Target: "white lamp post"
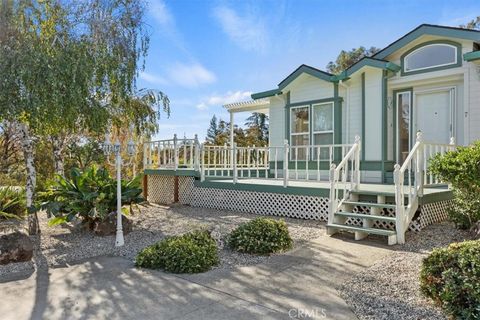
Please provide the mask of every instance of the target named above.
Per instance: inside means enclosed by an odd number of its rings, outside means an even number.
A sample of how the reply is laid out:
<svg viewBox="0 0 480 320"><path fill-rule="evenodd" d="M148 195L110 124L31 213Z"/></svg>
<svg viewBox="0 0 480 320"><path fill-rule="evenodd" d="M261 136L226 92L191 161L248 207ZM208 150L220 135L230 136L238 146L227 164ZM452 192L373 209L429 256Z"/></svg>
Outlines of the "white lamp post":
<svg viewBox="0 0 480 320"><path fill-rule="evenodd" d="M121 168L122 164L121 149L121 143L117 140L114 145L110 141L110 137L108 132L105 136L105 142L103 143L102 148L107 157L108 162L110 163L109 155L113 152L115 155L116 179L117 179L117 216L116 239L115 246L119 247L124 245L123 228L122 224L122 220L121 181ZM134 155L136 150L135 143L130 139L127 145L127 154L131 157ZM131 159L130 161L127 165L131 163Z"/></svg>

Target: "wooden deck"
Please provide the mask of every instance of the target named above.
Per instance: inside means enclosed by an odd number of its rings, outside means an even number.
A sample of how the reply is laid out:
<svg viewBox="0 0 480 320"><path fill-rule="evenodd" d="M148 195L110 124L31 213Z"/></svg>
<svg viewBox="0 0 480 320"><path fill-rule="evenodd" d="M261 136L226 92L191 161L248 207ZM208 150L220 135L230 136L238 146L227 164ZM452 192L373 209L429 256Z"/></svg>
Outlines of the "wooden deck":
<svg viewBox="0 0 480 320"><path fill-rule="evenodd" d="M235 189L255 191L266 192L301 194L328 196L330 189L330 183L327 181L314 181L290 180L286 189L283 185L283 180L279 179L264 179L260 178L252 179L239 179L235 185L231 179L208 178L203 182L197 181L197 187L210 187L226 189ZM357 193L361 195L383 195L387 197L395 197L395 185L389 184L362 183ZM419 202L423 203L428 203L443 200L451 199L453 193L445 186L432 187L424 188L424 195ZM340 184L339 188L341 191L344 187ZM408 187L404 187L406 192Z"/></svg>

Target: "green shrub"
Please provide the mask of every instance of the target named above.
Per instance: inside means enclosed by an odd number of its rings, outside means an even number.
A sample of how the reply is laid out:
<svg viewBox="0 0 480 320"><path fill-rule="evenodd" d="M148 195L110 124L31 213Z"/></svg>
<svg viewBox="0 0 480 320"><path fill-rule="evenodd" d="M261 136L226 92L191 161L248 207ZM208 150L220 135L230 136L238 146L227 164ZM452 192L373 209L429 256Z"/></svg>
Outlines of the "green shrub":
<svg viewBox="0 0 480 320"><path fill-rule="evenodd" d="M19 220L23 219L26 215L25 192L23 188L5 187L0 187L0 219L3 220L15 219Z"/></svg>
<svg viewBox="0 0 480 320"><path fill-rule="evenodd" d="M429 165L430 172L438 176L444 181L452 184L454 191L454 202L452 207L449 211L450 218L459 228L469 228L476 222L480 220L480 200L478 196L480 193L480 141L468 147L458 147L457 150L448 152L443 155L439 154L431 159Z"/></svg>
<svg viewBox="0 0 480 320"><path fill-rule="evenodd" d="M40 207L55 217L49 221L49 225L55 225L70 221L77 217L81 219L83 223L92 225L93 221L102 221L108 217L108 214L116 210L117 193L116 180L111 177L106 169L98 169L94 166L82 172L78 169L72 169L70 173L70 178L58 176L44 192L40 193L39 197L42 202ZM141 195L142 191L140 187L140 175L138 177L130 181L121 180L122 192L121 197L122 205L133 205L144 201Z"/></svg>
<svg viewBox="0 0 480 320"><path fill-rule="evenodd" d="M433 300L442 307L449 316L459 319L480 319L480 241L468 241L464 242L451 244L447 248L435 249L423 262L420 278L420 285L422 293Z"/></svg>
<svg viewBox="0 0 480 320"><path fill-rule="evenodd" d="M219 264L218 252L215 240L213 239L208 231L195 231L179 236L169 237L150 246L145 248L139 252L136 258L136 266L153 269L162 269L168 272L177 273L196 273L208 271L213 266Z"/></svg>
<svg viewBox="0 0 480 320"><path fill-rule="evenodd" d="M292 248L293 242L289 234L288 228L286 224L283 220L276 220L268 218L257 218L246 223L242 224L231 233L228 239L228 244L231 248L240 252L265 255L288 250Z"/></svg>

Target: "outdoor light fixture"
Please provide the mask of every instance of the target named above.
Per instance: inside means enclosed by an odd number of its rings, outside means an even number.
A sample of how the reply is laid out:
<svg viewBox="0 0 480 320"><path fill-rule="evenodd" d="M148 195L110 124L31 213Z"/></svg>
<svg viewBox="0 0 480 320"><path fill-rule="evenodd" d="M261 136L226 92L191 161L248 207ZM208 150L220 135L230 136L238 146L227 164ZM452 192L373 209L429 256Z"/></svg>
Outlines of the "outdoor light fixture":
<svg viewBox="0 0 480 320"><path fill-rule="evenodd" d="M112 164L109 157L113 152L115 155L116 179L117 181L117 218L116 237L115 246L119 247L124 245L124 241L122 221L121 184L121 167L123 163L121 153L121 142L117 139L114 145L111 143L108 131L105 135L105 141L101 145L102 150L107 157L107 163ZM130 139L127 145L127 153L130 158L130 162L126 163L127 166L131 164L136 151L136 147L134 142L132 138L132 132L134 131L130 127Z"/></svg>

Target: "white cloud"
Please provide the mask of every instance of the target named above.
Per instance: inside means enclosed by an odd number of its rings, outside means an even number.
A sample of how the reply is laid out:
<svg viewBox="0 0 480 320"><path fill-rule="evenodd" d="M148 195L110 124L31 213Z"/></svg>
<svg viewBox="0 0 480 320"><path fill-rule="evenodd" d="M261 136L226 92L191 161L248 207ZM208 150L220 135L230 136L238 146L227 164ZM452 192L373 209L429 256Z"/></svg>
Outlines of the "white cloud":
<svg viewBox="0 0 480 320"><path fill-rule="evenodd" d="M201 110L205 110L212 106L219 106L235 102L245 101L250 99L252 92L246 91L237 91L233 92L229 91L222 95L212 95L208 97L203 101L196 105L197 109Z"/></svg>
<svg viewBox="0 0 480 320"><path fill-rule="evenodd" d="M250 14L245 16L241 16L232 9L222 6L214 9L214 16L220 24L224 32L241 48L247 51L265 52L268 46L269 39L267 28L261 16L253 14Z"/></svg>
<svg viewBox="0 0 480 320"><path fill-rule="evenodd" d="M154 17L157 23L165 27L172 27L174 24L174 19L172 15L168 9L163 1L159 0L152 0L154 1L150 1L148 11L152 17Z"/></svg>
<svg viewBox="0 0 480 320"><path fill-rule="evenodd" d="M196 63L190 64L175 63L169 70L168 74L168 78L175 83L181 86L190 88L212 83L216 81L216 77L215 74L204 67L200 64Z"/></svg>
<svg viewBox="0 0 480 320"><path fill-rule="evenodd" d="M139 78L149 83L154 84L159 84L163 85L167 83L166 79L160 76L154 75L150 73L145 72L141 72L139 75Z"/></svg>

